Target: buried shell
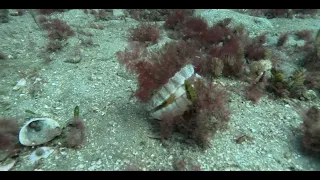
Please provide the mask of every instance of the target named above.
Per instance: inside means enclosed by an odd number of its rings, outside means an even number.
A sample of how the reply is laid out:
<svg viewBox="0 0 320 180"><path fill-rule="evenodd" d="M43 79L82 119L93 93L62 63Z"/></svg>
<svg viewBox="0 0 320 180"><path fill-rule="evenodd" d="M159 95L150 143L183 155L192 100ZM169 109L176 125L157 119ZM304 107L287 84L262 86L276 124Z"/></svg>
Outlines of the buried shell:
<svg viewBox="0 0 320 180"><path fill-rule="evenodd" d="M55 150L49 147L40 147L38 148L32 152L29 158L32 164L34 164L40 160L40 159L49 157L54 151Z"/></svg>
<svg viewBox="0 0 320 180"><path fill-rule="evenodd" d="M19 133L19 141L22 145L29 146L39 145L50 141L55 137L61 134L61 130L60 126L55 120L48 118L32 118L22 127Z"/></svg>
<svg viewBox="0 0 320 180"><path fill-rule="evenodd" d="M192 103L192 99L189 98L188 89L186 83L192 85L195 80L200 78L200 76L194 73L193 65L189 64L184 67L171 78L169 79L168 83L163 86L152 98L149 104L149 109L151 112L151 116L156 119L162 119L166 115L170 114L171 116L175 116L183 114L189 107Z"/></svg>

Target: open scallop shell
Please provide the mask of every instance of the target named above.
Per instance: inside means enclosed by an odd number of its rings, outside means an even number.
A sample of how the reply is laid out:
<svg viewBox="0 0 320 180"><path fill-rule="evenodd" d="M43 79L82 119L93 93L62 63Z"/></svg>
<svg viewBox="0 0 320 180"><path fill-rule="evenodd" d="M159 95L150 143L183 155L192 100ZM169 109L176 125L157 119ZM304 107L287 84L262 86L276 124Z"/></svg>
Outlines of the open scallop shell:
<svg viewBox="0 0 320 180"><path fill-rule="evenodd" d="M193 81L198 78L202 78L198 74L194 73L194 69L192 65L190 64L189 64L185 66L171 78L169 79L168 83L163 86L152 98L149 105L149 109L147 109L151 111L151 116L156 119L161 119L166 115L170 114L171 116L175 116L183 114L189 107L192 103L187 97L187 93L185 87L185 80L188 80ZM160 106L167 101L170 97L174 97L174 101L171 103L161 108L157 109ZM191 78L194 77L196 78Z"/></svg>
<svg viewBox="0 0 320 180"><path fill-rule="evenodd" d="M50 141L57 136L61 134L61 130L60 126L55 120L48 118L32 118L22 127L19 133L19 140L22 145L29 146L33 146L42 144Z"/></svg>

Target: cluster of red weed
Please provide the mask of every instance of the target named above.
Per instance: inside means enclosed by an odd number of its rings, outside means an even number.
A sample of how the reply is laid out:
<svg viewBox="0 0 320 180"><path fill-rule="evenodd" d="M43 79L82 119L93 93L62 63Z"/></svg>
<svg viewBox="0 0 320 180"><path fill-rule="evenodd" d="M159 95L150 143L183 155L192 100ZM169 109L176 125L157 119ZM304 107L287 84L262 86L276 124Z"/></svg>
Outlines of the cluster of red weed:
<svg viewBox="0 0 320 180"><path fill-rule="evenodd" d="M218 75L237 77L245 80L249 79L245 75L244 71L246 66L252 62L261 60L267 58L269 48L264 45L266 42L266 34L259 35L253 38L249 38L249 33L242 24L231 27L229 25L232 21L232 19L228 18L222 20L211 26L210 26L201 18L188 16L182 10L176 10L169 15L164 24L164 28L166 29L168 36L174 39L182 39L188 42L200 53L193 59L193 63L197 72L203 76L220 76ZM246 91L247 98L257 103L264 93L263 83L252 82ZM287 36L285 36L279 40L279 46L283 45L287 39ZM245 58L247 62L244 61Z"/></svg>
<svg viewBox="0 0 320 180"><path fill-rule="evenodd" d="M305 132L303 139L303 145L307 148L317 152L320 152L320 111L317 107L313 106L307 110L303 116L304 124L306 129Z"/></svg>
<svg viewBox="0 0 320 180"><path fill-rule="evenodd" d="M70 124L70 128L66 135L65 143L66 147L71 148L78 148L84 143L85 139L85 126L83 120L80 119L75 117Z"/></svg>
<svg viewBox="0 0 320 180"><path fill-rule="evenodd" d="M65 22L60 19L56 18L52 18L49 16L53 13L58 12L62 12L62 10L51 9L47 9L43 10L44 9L39 9L37 14L41 14L37 17L38 18L34 17L36 22L40 27L46 31L47 31L47 37L49 41L48 42L46 46L46 51L53 52L58 51L62 49L65 43L64 42L70 37L74 35L74 32L70 26Z"/></svg>
<svg viewBox="0 0 320 180"><path fill-rule="evenodd" d="M55 18L48 18L44 16L42 16L39 18L39 22L42 28L48 32L48 33L47 37L51 40L61 40L59 41L66 40L69 36L73 36L74 34L74 33L70 26L65 22L59 19Z"/></svg>
<svg viewBox="0 0 320 180"><path fill-rule="evenodd" d="M172 164L173 170L178 171L199 171L203 170L201 169L201 165L195 165L191 163L186 161L187 160L174 160Z"/></svg>
<svg viewBox="0 0 320 180"><path fill-rule="evenodd" d="M260 78L258 82L253 83L249 86L246 87L245 92L245 98L249 100L253 102L251 103L258 104L261 98L262 97L264 96L266 87L268 83L265 74L263 74L261 78Z"/></svg>
<svg viewBox="0 0 320 180"><path fill-rule="evenodd" d="M2 118L0 118L0 151L7 151L11 154L14 153L18 146L19 142L18 140L19 126L16 119Z"/></svg>
<svg viewBox="0 0 320 180"><path fill-rule="evenodd" d="M303 121L303 132L302 143L304 147L305 148L314 152L320 152L320 109L315 106L310 107L309 109L305 109L298 105L299 104L293 104L296 109L299 115L302 117Z"/></svg>
<svg viewBox="0 0 320 180"><path fill-rule="evenodd" d="M189 109L179 116L174 116L174 117L170 114L168 114L161 120L160 125L161 138L166 139L170 137L175 132L182 134L186 137L186 142L190 142L190 140L198 145L203 148L209 147L210 143L210 137L214 136L217 130L227 129L227 123L230 119L230 112L227 105L228 97L226 90L203 80L198 80L195 85L196 95L196 100Z"/></svg>
<svg viewBox="0 0 320 180"><path fill-rule="evenodd" d="M66 10L60 9L38 9L34 11L30 10L32 16L35 22L39 27L47 32L47 36L46 36L48 40L47 43L42 50L41 49L40 55L45 61L47 63L51 62L53 60L51 56L50 58L50 53L59 51L64 48L67 43L68 38L69 38L75 34L74 30L64 21L58 18L53 18L51 14L64 12Z"/></svg>
<svg viewBox="0 0 320 180"><path fill-rule="evenodd" d="M187 41L193 44L197 51L201 52L199 56L193 61L197 72L203 75L210 75L214 73L213 70L216 68L212 68L212 59L217 58L221 60L224 65L223 68L223 75L239 77L243 76L243 71L245 63L243 60L245 56L250 61L256 61L265 58L267 49L263 44L265 43L266 39L264 34L253 39L249 38L249 34L241 24L232 28L229 25L233 19L227 18L222 20L211 26L210 26L201 18L188 16L180 10L177 10L169 16L165 22L164 27L170 35L175 34L173 37Z"/></svg>
<svg viewBox="0 0 320 180"><path fill-rule="evenodd" d="M129 40L132 41L137 41L143 43L154 44L158 42L159 39L160 41L160 33L156 24L144 23L141 24L134 28L129 29L130 37L129 35Z"/></svg>

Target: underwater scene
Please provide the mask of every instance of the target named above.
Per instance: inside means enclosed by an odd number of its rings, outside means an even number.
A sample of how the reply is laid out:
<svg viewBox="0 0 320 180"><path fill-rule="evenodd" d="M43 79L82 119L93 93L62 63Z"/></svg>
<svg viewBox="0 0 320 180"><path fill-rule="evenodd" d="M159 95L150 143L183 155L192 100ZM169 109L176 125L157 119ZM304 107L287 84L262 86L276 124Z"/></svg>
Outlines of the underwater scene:
<svg viewBox="0 0 320 180"><path fill-rule="evenodd" d="M0 171L316 171L320 170L320 12L316 9L0 9Z"/></svg>

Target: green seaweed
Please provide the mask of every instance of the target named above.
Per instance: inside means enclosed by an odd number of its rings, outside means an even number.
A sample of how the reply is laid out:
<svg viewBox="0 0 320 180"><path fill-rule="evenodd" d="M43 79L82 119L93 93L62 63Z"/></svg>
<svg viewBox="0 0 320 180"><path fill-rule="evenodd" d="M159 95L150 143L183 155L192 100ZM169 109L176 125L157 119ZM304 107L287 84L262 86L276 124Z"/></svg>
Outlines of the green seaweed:
<svg viewBox="0 0 320 180"><path fill-rule="evenodd" d="M306 71L304 69L300 68L296 70L293 74L291 85L291 87L292 87L295 88L293 87L303 86L306 78L306 73L305 73Z"/></svg>
<svg viewBox="0 0 320 180"><path fill-rule="evenodd" d="M185 86L187 97L193 104L196 100L196 92L195 88L194 88L189 80L185 80L184 84Z"/></svg>
<svg viewBox="0 0 320 180"><path fill-rule="evenodd" d="M320 58L320 30L318 30L317 33L315 41L315 49L317 57Z"/></svg>
<svg viewBox="0 0 320 180"><path fill-rule="evenodd" d="M36 113L32 111L27 109L26 111L25 109L25 113L31 114L34 115L38 115Z"/></svg>
<svg viewBox="0 0 320 180"><path fill-rule="evenodd" d="M288 89L291 94L292 97L294 97L298 98L302 96L303 92L307 91L306 90L306 86L305 88L304 84L306 77L306 71L302 68L300 68L293 72L292 77L289 81L289 89Z"/></svg>
<svg viewBox="0 0 320 180"><path fill-rule="evenodd" d="M77 119L79 118L79 106L75 106L74 111L74 118Z"/></svg>
<svg viewBox="0 0 320 180"><path fill-rule="evenodd" d="M271 69L271 75L272 73L271 81L274 83L279 83L277 82L282 83L285 81L284 78L284 73L281 71L277 70L274 68Z"/></svg>

